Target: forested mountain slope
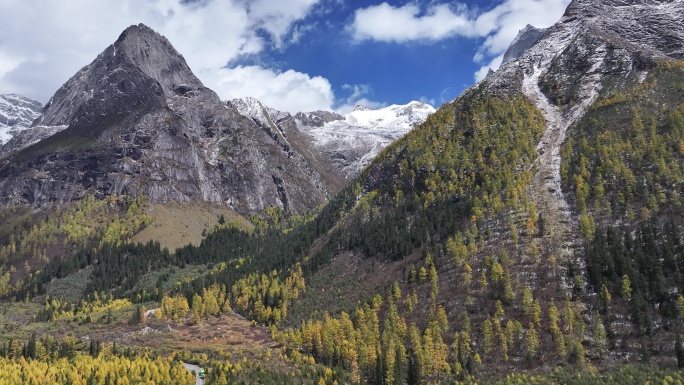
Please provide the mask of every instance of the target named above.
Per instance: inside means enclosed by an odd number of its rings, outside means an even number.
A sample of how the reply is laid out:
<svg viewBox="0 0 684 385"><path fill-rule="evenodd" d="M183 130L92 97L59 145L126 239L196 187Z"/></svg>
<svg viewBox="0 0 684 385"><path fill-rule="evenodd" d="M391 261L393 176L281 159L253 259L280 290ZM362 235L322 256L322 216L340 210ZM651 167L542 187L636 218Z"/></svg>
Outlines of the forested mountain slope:
<svg viewBox="0 0 684 385"><path fill-rule="evenodd" d="M616 360L673 362L682 320L681 274L682 242L681 110L684 100L684 75L681 57L683 34L678 21L684 13L682 1L649 2L573 1L560 22L546 30L530 49L439 110L417 129L383 151L356 182L357 205L328 238L322 259L346 258L376 272L356 270L368 280L378 282L381 294L395 277L398 283L377 309L391 320L381 331L379 350L409 375L418 361L423 375L433 379L449 372L478 371L474 362L482 361L487 370L510 370L530 362L543 362L546 367L564 363L605 365ZM445 365L438 368L421 361L437 354L422 345L424 357L416 349L419 340L403 329L415 321L423 342L446 341ZM316 325L299 328L303 336L316 331ZM362 263L340 250L361 254ZM319 358L336 362L323 353ZM459 347L464 337L471 342Z"/></svg>
<svg viewBox="0 0 684 385"><path fill-rule="evenodd" d="M390 384L409 383L578 383L677 382L684 366L684 286L683 188L684 68L682 56L684 1L574 1L557 24L545 30L533 46L454 100L444 105L415 129L383 150L357 178L319 210L298 216L275 208L265 211L249 232L235 223L221 221L200 244L167 251L154 242L139 246L124 242L83 249L73 258L54 258L44 269L5 291L6 299L40 300L34 330L77 330L80 336L108 338L109 318L118 329L128 317L133 334L147 329L179 342L185 330L216 322L235 312L270 330L279 364L263 352L259 362L268 362L272 371L289 373L302 382ZM214 371L208 383L219 383L243 374L213 341L223 341L218 331L196 350L209 353ZM46 297L71 277L83 280L75 300ZM153 307L154 317L144 311Z"/></svg>

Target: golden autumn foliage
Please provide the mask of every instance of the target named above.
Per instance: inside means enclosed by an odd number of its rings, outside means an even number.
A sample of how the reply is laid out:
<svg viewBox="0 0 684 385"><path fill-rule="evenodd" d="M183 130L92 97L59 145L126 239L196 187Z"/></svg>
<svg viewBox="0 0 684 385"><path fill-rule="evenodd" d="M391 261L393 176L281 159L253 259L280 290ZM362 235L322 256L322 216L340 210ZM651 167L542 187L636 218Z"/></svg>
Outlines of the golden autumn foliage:
<svg viewBox="0 0 684 385"><path fill-rule="evenodd" d="M62 358L48 361L33 359L25 359L21 357L17 359L0 358L0 385L32 384L37 385L69 384L76 385L108 385L147 384L190 385L196 383L193 375L179 362L172 362L159 358L150 358L146 356L131 358L101 355L95 358L89 355L78 354L72 359Z"/></svg>

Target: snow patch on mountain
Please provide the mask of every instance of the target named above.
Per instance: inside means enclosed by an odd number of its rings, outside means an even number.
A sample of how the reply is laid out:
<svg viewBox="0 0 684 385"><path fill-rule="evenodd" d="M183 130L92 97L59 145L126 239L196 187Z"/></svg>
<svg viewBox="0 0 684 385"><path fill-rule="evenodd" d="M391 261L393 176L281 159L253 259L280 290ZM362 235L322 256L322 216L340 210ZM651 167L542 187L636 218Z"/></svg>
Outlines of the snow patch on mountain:
<svg viewBox="0 0 684 385"><path fill-rule="evenodd" d="M330 121L319 127L307 126L298 121L299 128L314 139L314 146L329 155L335 166L348 178L352 177L359 173L381 150L419 124L425 121L429 115L436 111L433 107L423 102L413 101L405 105L393 105L375 110L364 108L357 108L353 111L343 116L343 119Z"/></svg>
<svg viewBox="0 0 684 385"><path fill-rule="evenodd" d="M0 96L0 144L4 144L14 137L14 132L25 130L30 127L34 120L40 116L42 108L41 103L31 99L15 94L5 94Z"/></svg>
<svg viewBox="0 0 684 385"><path fill-rule="evenodd" d="M415 126L425 121L436 110L424 102L414 101L404 105L394 105L374 110L364 106L357 106L354 111L344 115L328 111L301 112L294 115L267 107L255 98L247 97L224 102L229 106L235 107L239 113L255 122L283 146L289 146L288 133L292 129L309 137L315 151L320 153L346 178L352 178L375 157L379 152L393 141L404 135Z"/></svg>
<svg viewBox="0 0 684 385"><path fill-rule="evenodd" d="M258 99L251 97L247 97L243 98L237 98L227 102L225 104L234 106L241 115L248 117L261 124L271 126L276 123L291 116L289 113L276 110L262 104Z"/></svg>

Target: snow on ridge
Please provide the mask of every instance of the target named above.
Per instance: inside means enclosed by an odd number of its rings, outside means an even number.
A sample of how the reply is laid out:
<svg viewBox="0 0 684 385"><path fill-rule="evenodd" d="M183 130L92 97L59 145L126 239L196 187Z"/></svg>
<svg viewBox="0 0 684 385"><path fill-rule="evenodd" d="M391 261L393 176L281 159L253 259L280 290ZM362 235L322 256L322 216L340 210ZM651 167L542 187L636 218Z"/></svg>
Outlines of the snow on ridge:
<svg viewBox="0 0 684 385"><path fill-rule="evenodd" d="M254 97L236 98L224 103L228 106L232 106L242 115L251 119L263 127L269 127L285 136L283 123L292 119L300 132L312 138L314 148L328 157L344 177L353 177L375 157L381 150L419 124L425 121L429 115L435 112L435 108L423 102L413 101L403 105L392 105L374 110L364 106L357 106L353 112L343 115L328 111L302 112L294 115L269 108Z"/></svg>
<svg viewBox="0 0 684 385"><path fill-rule="evenodd" d="M28 129L36 118L40 116L43 105L36 101L17 94L4 94L0 96L0 145L5 144L14 137L16 133Z"/></svg>
<svg viewBox="0 0 684 385"><path fill-rule="evenodd" d="M253 97L245 97L241 98L236 98L226 102L225 103L236 108L241 115L250 118L263 125L269 126L291 116L289 113L280 111L267 106L266 106L257 99Z"/></svg>
<svg viewBox="0 0 684 385"><path fill-rule="evenodd" d="M365 127L369 129L385 129L398 130L406 132L426 119L428 115L433 114L435 110L432 106L421 102L413 101L405 105L393 105L375 110L358 108L345 115L345 120L327 123L326 125L349 125L359 127Z"/></svg>
<svg viewBox="0 0 684 385"><path fill-rule="evenodd" d="M404 105L394 105L374 110L363 108L357 108L344 116L344 119L329 121L321 127L312 127L300 126L301 130L314 138L314 146L329 154L336 161L336 165L347 178L355 175L364 167L384 148L392 142L404 135L413 128L426 120L429 115L435 112L435 108L423 102L413 101Z"/></svg>

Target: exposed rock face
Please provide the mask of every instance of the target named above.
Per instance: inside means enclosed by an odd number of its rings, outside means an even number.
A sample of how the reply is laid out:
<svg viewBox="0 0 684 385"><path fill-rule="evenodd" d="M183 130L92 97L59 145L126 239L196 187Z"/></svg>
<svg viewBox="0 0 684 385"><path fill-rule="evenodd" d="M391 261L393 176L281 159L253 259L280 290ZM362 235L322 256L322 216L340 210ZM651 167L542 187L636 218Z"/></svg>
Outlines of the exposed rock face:
<svg viewBox="0 0 684 385"><path fill-rule="evenodd" d="M300 152L310 154L311 163L318 165L317 169L323 175L332 175L337 174L347 179L354 177L385 147L417 125L423 122L436 109L425 103L414 101L404 105L395 105L375 110L359 105L351 113L344 115L326 111L302 112L292 115L266 107L254 98L233 99L226 103L236 107L241 114L252 119L271 133L272 137L287 149L297 148ZM331 177L330 183L337 185L345 183Z"/></svg>
<svg viewBox="0 0 684 385"><path fill-rule="evenodd" d="M603 0L599 1L585 0L574 0L567 9L561 23L567 23L579 19L595 27L597 31L601 31L613 38L636 45L646 51L657 51L674 58L684 59L684 26L682 22L684 3L680 0Z"/></svg>
<svg viewBox="0 0 684 385"><path fill-rule="evenodd" d="M520 30L518 34L504 54L502 63L506 63L520 57L526 51L536 43L545 31L545 29L538 29L528 24L526 27Z"/></svg>
<svg viewBox="0 0 684 385"><path fill-rule="evenodd" d="M147 194L152 201L163 202L170 200L185 201L195 198L213 202L224 202L244 213L273 205L293 210L302 210L316 206L324 201L328 192L328 185L298 152L286 149L272 133L241 115L234 106L223 104L214 92L206 88L192 73L184 60L165 38L143 25L126 28L117 41L73 77L52 97L34 126L68 126L63 131L22 150L0 166L0 204L26 202L37 205L50 201L67 201L80 198L87 194Z"/></svg>
<svg viewBox="0 0 684 385"><path fill-rule="evenodd" d="M319 110L319 111L310 112L304 113L305 112L300 112L295 115L295 119L300 122L303 126L312 127L322 127L326 124L335 121L343 120L345 116L332 112Z"/></svg>

